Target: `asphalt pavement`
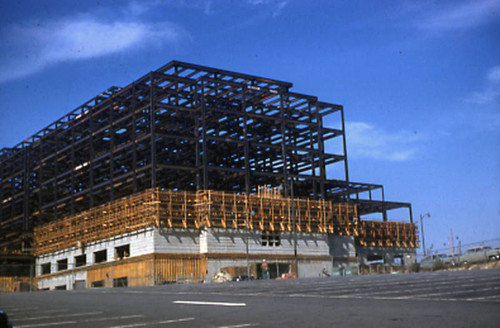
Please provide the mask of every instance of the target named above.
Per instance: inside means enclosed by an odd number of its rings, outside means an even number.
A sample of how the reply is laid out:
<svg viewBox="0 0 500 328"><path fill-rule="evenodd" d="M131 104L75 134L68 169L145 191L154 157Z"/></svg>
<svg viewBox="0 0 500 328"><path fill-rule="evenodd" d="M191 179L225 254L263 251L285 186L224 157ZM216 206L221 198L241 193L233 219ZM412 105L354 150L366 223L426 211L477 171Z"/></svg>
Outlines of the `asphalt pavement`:
<svg viewBox="0 0 500 328"><path fill-rule="evenodd" d="M76 291L55 291L9 294L0 294L0 309L6 311L15 328L44 327L231 327L324 327L328 326L351 327L498 327L500 322L500 269L361 276L239 282L230 282L219 284L195 284L106 289L102 288Z"/></svg>

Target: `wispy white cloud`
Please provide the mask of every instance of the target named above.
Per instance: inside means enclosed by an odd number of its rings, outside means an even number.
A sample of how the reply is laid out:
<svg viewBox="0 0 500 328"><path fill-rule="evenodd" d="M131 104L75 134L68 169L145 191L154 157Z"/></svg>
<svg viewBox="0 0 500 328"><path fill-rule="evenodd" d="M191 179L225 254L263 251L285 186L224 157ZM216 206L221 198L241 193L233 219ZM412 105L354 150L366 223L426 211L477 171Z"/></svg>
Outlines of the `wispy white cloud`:
<svg viewBox="0 0 500 328"><path fill-rule="evenodd" d="M500 130L500 65L489 69L484 78L484 84L481 90L473 92L467 97L462 99L468 106L462 110L461 115L462 122L477 129L482 132L491 132L498 133Z"/></svg>
<svg viewBox="0 0 500 328"><path fill-rule="evenodd" d="M282 0L247 0L247 1L250 5L257 6L263 6L267 7L271 6L273 7L272 14L273 17L279 16L282 10L288 3L288 1Z"/></svg>
<svg viewBox="0 0 500 328"><path fill-rule="evenodd" d="M500 66L496 66L491 68L488 72L486 76L486 81L485 85L481 91L477 91L473 93L467 98L465 100L470 103L481 105L485 105L495 103L500 103Z"/></svg>
<svg viewBox="0 0 500 328"><path fill-rule="evenodd" d="M500 1L496 0L476 0L472 1L461 1L463 2L452 1L444 5L437 8L425 5L419 8L425 13L417 16L415 23L418 28L429 30L445 31L470 28L478 25L483 24L500 17Z"/></svg>
<svg viewBox="0 0 500 328"><path fill-rule="evenodd" d="M5 41L9 46L9 50L0 55L0 82L21 78L37 72L57 63L101 57L140 47L150 43L161 44L168 42L175 42L186 34L181 28L169 23L156 24L115 21L101 21L84 16L71 19L62 19L58 21L40 24L11 26L4 31Z"/></svg>
<svg viewBox="0 0 500 328"><path fill-rule="evenodd" d="M388 161L407 161L414 158L418 148L418 143L425 137L406 130L402 130L390 132L375 126L375 125L363 122L346 122L346 137L348 148L348 155L357 158L363 158Z"/></svg>

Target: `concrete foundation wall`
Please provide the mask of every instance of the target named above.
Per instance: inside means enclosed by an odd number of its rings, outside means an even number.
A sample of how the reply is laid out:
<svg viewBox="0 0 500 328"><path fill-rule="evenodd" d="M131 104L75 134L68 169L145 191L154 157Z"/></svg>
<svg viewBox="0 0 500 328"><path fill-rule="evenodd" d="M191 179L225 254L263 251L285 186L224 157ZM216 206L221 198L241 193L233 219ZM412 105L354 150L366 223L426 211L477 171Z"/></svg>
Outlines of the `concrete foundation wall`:
<svg viewBox="0 0 500 328"><path fill-rule="evenodd" d="M200 254L200 234L199 230L195 230L155 228L153 232L154 248L154 253L183 254ZM146 242L151 243L151 239Z"/></svg>
<svg viewBox="0 0 500 328"><path fill-rule="evenodd" d="M41 276L41 266L46 263L51 263L51 273L57 272L57 262L66 259L68 260L68 270L75 269L75 257L84 254L86 255L86 265L91 265L95 264L94 259L94 252L106 250L107 258L106 262L115 261L115 247L126 245L130 245L130 252L129 256L132 257L153 253L154 251L153 237L155 233L154 228L149 228L132 233L84 245L80 248L75 247L57 252L38 256L36 260L36 275Z"/></svg>
<svg viewBox="0 0 500 328"><path fill-rule="evenodd" d="M248 232L244 230L222 229L204 229L200 235L200 253L235 254L246 254L246 244L248 238L248 250L249 254L268 254L269 256L276 255L294 255L294 237L293 233L280 232L280 246L262 246L262 235L261 231L256 230ZM297 233L297 255L304 255L329 256L329 244L328 235L317 233Z"/></svg>
<svg viewBox="0 0 500 328"><path fill-rule="evenodd" d="M68 271L64 274L59 275L55 276L50 276L46 278L37 278L37 285L39 289L54 289L59 286L66 286L66 289L69 290L73 289L73 287L76 281L87 281L87 272L84 270L80 270L78 271Z"/></svg>

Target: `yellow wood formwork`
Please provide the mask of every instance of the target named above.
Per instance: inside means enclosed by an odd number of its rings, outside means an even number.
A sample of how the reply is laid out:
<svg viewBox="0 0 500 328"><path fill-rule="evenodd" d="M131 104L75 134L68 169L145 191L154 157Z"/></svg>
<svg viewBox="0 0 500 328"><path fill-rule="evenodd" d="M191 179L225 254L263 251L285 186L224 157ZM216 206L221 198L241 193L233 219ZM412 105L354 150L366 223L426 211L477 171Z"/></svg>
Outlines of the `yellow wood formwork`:
<svg viewBox="0 0 500 328"><path fill-rule="evenodd" d="M113 237L122 234L139 230L153 226L159 222L159 215L157 207L158 202L157 193L150 191L142 192L108 203L102 205L66 218L49 223L34 229L34 254L38 255L56 251L72 247L80 247L85 244L95 241Z"/></svg>
<svg viewBox="0 0 500 328"><path fill-rule="evenodd" d="M418 247L416 237L416 227L409 223L362 221L356 220L357 210L353 203L335 203L331 201L281 197L276 190L260 189L258 193L249 195L232 192L205 190L191 192L154 189L149 189L51 223L34 228L34 238L35 256L73 247L80 247L90 242L97 241L154 226L170 228L197 229L208 227L227 229L255 229L269 231L287 231L328 233L338 235L355 236L361 245L384 246Z"/></svg>
<svg viewBox="0 0 500 328"><path fill-rule="evenodd" d="M294 231L293 223L295 219L295 227L297 232L329 232L328 226L334 232L333 227L342 227L355 220L355 208L354 204L340 203L333 205L331 201L303 199L293 199L281 197L268 197L256 195L249 195L218 191L205 191L199 195L200 222L202 226L210 227L244 229L254 229L274 231ZM348 229L349 234L352 234L352 229Z"/></svg>
<svg viewBox="0 0 500 328"><path fill-rule="evenodd" d="M418 237L416 231L417 227L414 223L396 222L364 221L358 221L357 234L357 242L363 246L369 246L374 247L376 246L389 247L418 248Z"/></svg>
<svg viewBox="0 0 500 328"><path fill-rule="evenodd" d="M101 287L115 287L116 280L126 278L128 286L142 286L182 281L199 282L205 279L206 265L206 260L195 256L181 255L180 256L164 257L157 258L153 256L114 262L88 269L87 272L87 288L91 288L96 283L101 283Z"/></svg>
<svg viewBox="0 0 500 328"><path fill-rule="evenodd" d="M162 283L174 281L200 281L205 279L206 265L206 260L198 258L188 257L182 258L165 258L155 259L155 275L157 283Z"/></svg>

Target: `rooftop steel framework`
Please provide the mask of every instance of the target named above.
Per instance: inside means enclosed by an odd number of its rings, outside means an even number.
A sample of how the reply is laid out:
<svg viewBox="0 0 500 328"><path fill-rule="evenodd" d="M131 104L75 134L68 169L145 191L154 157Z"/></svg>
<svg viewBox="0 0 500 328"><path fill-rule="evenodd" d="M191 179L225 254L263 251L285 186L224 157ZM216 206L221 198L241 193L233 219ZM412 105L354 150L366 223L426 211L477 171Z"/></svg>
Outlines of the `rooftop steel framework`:
<svg viewBox="0 0 500 328"><path fill-rule="evenodd" d="M149 188L159 188L175 190L219 190L255 193L259 186L281 187L286 196L356 202L359 215L375 212L385 213L389 209L405 207L412 211L409 203L385 202L382 185L350 182L348 171L343 106L320 101L313 96L291 92L292 83L174 61L122 88L113 86L34 135L13 147L0 149L0 253L14 253L31 248L33 227L37 226ZM327 179L327 171L334 166L340 167L342 174L334 179ZM336 128L324 127L323 122L328 115L338 123ZM338 153L329 153L325 150L331 141L340 145ZM381 200L372 200L372 191L382 190ZM360 199L360 195L368 194L368 199Z"/></svg>

